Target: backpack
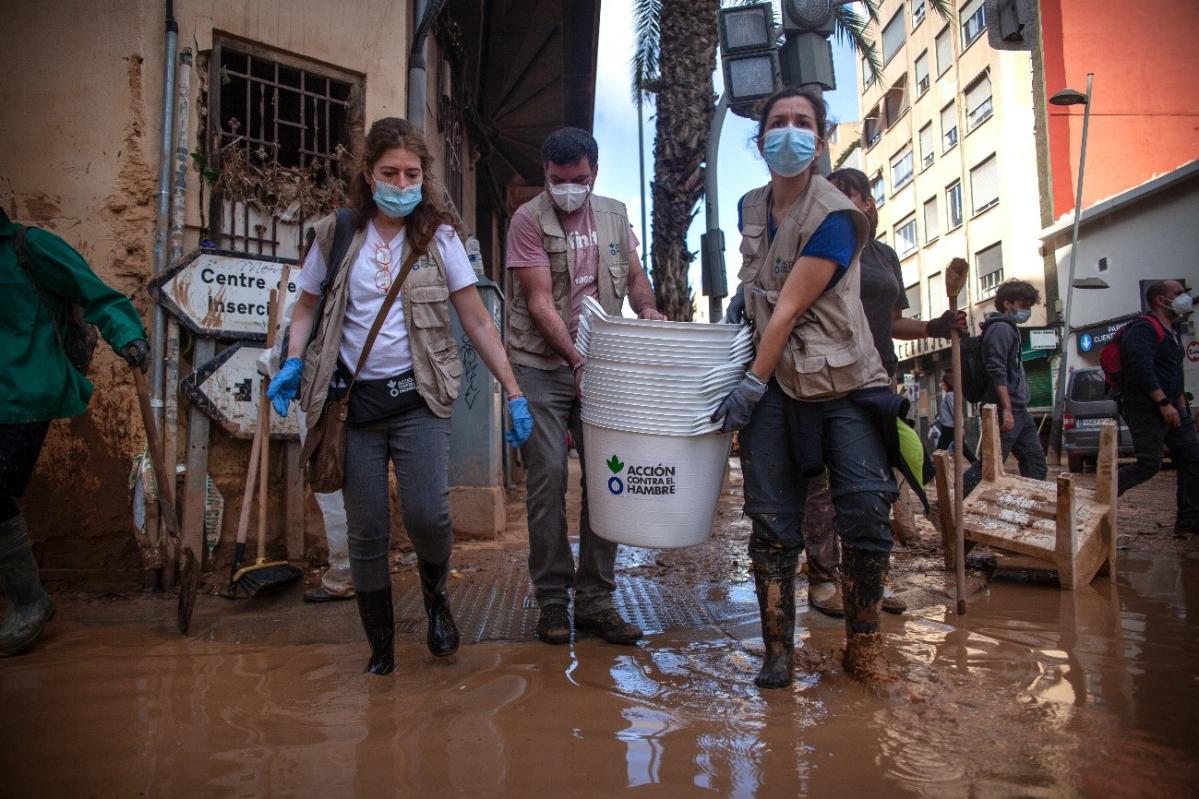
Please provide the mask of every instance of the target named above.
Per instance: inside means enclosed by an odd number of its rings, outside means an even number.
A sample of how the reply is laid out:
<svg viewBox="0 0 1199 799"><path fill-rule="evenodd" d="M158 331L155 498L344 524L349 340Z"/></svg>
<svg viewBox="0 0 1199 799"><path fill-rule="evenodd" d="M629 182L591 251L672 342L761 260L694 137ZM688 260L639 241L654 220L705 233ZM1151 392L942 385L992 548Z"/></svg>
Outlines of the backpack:
<svg viewBox="0 0 1199 799"><path fill-rule="evenodd" d="M328 291L347 252L355 233L354 222L354 212L349 209L340 209L335 212L336 220L329 261L326 265L326 275L321 284L321 296L315 309L308 344L315 340L323 317ZM286 360L289 349L290 324L282 332L279 354L279 364ZM308 247L315 246L314 236L310 229L305 255Z"/></svg>
<svg viewBox="0 0 1199 799"><path fill-rule="evenodd" d="M59 321L51 318L56 338L72 366L83 375L88 374L98 340L97 328L86 320L83 307L71 302L64 326L60 327ZM43 307L49 316L50 307L46 297L46 289L36 277L25 244L27 230L25 226L15 225L16 229L13 242L14 251L19 266L24 271L36 290Z"/></svg>
<svg viewBox="0 0 1199 799"><path fill-rule="evenodd" d="M1122 333L1138 320L1133 321L1117 330L1111 339L1101 351L1099 361L1104 373L1106 386L1109 390L1120 387L1123 379L1123 364L1121 346ZM1155 330L1157 343L1161 343L1165 336L1165 331L1157 318L1150 314L1145 314L1138 318L1148 321Z"/></svg>
<svg viewBox="0 0 1199 799"><path fill-rule="evenodd" d="M988 327L997 322L1004 322L1017 328L1013 320L1005 318L1001 318L985 324L981 333L964 339L962 345L962 385L963 401L971 403L983 402L990 380L985 365L984 340Z"/></svg>

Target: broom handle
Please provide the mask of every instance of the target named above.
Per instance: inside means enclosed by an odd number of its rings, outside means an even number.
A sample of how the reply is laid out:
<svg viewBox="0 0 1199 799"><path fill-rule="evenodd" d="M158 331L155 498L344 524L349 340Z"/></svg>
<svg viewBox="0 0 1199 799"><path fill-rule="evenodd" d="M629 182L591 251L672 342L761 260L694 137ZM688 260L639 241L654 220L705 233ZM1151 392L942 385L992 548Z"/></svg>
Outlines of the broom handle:
<svg viewBox="0 0 1199 799"><path fill-rule="evenodd" d="M962 391L962 375L961 334L955 327L951 332L951 354L953 374L954 407L954 504L955 579L957 614L962 616L966 613L965 590L964 535L964 517L963 512L964 494L964 403ZM956 295L950 299L950 310L957 310L957 299Z"/></svg>
<svg viewBox="0 0 1199 799"><path fill-rule="evenodd" d="M260 415L255 428L249 463L236 535L236 543L244 544L247 538L252 506L257 485L257 473L263 435L264 419L260 411Z"/></svg>
<svg viewBox="0 0 1199 799"><path fill-rule="evenodd" d="M147 440L148 449L159 497L160 515L169 535L178 541L180 536L175 508L172 476L167 473L163 460L162 445L150 400L146 376L137 366L132 369L141 414Z"/></svg>
<svg viewBox="0 0 1199 799"><path fill-rule="evenodd" d="M257 547L257 558L260 562L265 559L265 545L267 522L268 498L269 448L272 405L267 395L269 383L264 377L261 382L262 390L259 412L259 417L262 433L260 445L259 476L258 536ZM275 341L278 318L280 290L272 290L269 295L268 308L267 351L273 350ZM288 266L284 265L281 272L280 289L285 291L290 271Z"/></svg>

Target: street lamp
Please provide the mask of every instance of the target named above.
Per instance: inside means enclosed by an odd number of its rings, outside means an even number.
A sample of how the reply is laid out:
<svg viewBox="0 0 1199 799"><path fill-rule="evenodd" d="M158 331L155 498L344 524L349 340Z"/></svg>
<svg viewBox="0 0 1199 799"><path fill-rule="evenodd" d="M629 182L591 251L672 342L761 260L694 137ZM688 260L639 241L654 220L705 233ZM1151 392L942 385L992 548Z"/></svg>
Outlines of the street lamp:
<svg viewBox="0 0 1199 799"><path fill-rule="evenodd" d="M1085 94L1070 88L1061 89L1049 99L1050 104L1067 107L1080 104L1084 106L1084 115L1072 234L1072 244L1067 279L1065 300L1062 313L1062 348L1059 363L1050 441L1060 456L1061 450L1062 421L1067 373L1068 340L1071 332L1070 315L1072 293L1076 285L1074 278L1078 249L1078 241L1082 210L1083 184L1087 139L1092 102L1093 73L1087 73L1087 89ZM1077 285L1078 288L1105 288L1107 284L1100 280L1103 286L1089 285Z"/></svg>

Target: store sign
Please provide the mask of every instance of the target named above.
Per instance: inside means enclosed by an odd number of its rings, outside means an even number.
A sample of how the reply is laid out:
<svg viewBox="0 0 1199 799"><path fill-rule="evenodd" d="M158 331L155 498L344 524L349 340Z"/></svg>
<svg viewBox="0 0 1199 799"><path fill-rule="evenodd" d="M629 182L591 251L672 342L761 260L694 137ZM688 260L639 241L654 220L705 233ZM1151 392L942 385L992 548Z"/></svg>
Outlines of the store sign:
<svg viewBox="0 0 1199 799"><path fill-rule="evenodd" d="M1045 330L1029 330L1029 341L1030 349L1037 350L1052 350L1056 349L1058 343L1056 330L1050 329Z"/></svg>
<svg viewBox="0 0 1199 799"><path fill-rule="evenodd" d="M230 435L240 438L252 438L257 425L263 378L258 371L257 361L265 348L242 343L238 343L217 354L215 358L181 381L181 390L186 397ZM285 419L271 411L271 437L292 438L298 437L297 415L294 411L297 403L293 402L291 411Z"/></svg>
<svg viewBox="0 0 1199 799"><path fill-rule="evenodd" d="M1086 354L1100 349L1115 337L1116 333L1132 320L1123 320L1080 331L1077 335L1077 347L1080 354Z"/></svg>
<svg viewBox="0 0 1199 799"><path fill-rule="evenodd" d="M278 288L283 267L296 264L295 260L252 255L221 250L202 248L183 257L149 284L162 304L186 327L196 333L219 338L265 341L268 322L268 301L270 292ZM293 295L298 292L295 280L299 270L293 269L286 290Z"/></svg>

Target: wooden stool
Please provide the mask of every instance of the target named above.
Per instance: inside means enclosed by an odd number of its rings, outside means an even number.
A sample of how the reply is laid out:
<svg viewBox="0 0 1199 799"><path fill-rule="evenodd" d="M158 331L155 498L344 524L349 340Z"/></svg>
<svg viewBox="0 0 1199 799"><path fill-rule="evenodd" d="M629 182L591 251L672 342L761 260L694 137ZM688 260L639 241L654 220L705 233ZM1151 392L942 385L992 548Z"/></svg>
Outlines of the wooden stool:
<svg viewBox="0 0 1199 799"><path fill-rule="evenodd" d="M982 480L963 503L964 533L967 549L975 542L1019 556L1012 565L1055 571L1062 588L1073 589L1089 584L1098 573L1114 571L1117 528L1116 497L1117 424L1113 419L1102 422L1095 490L1078 487L1075 474L1062 473L1054 483L1004 473L996 406L987 404L982 411ZM954 519L950 477L953 466L948 453L939 450L934 456L942 535L947 567L952 568Z"/></svg>

